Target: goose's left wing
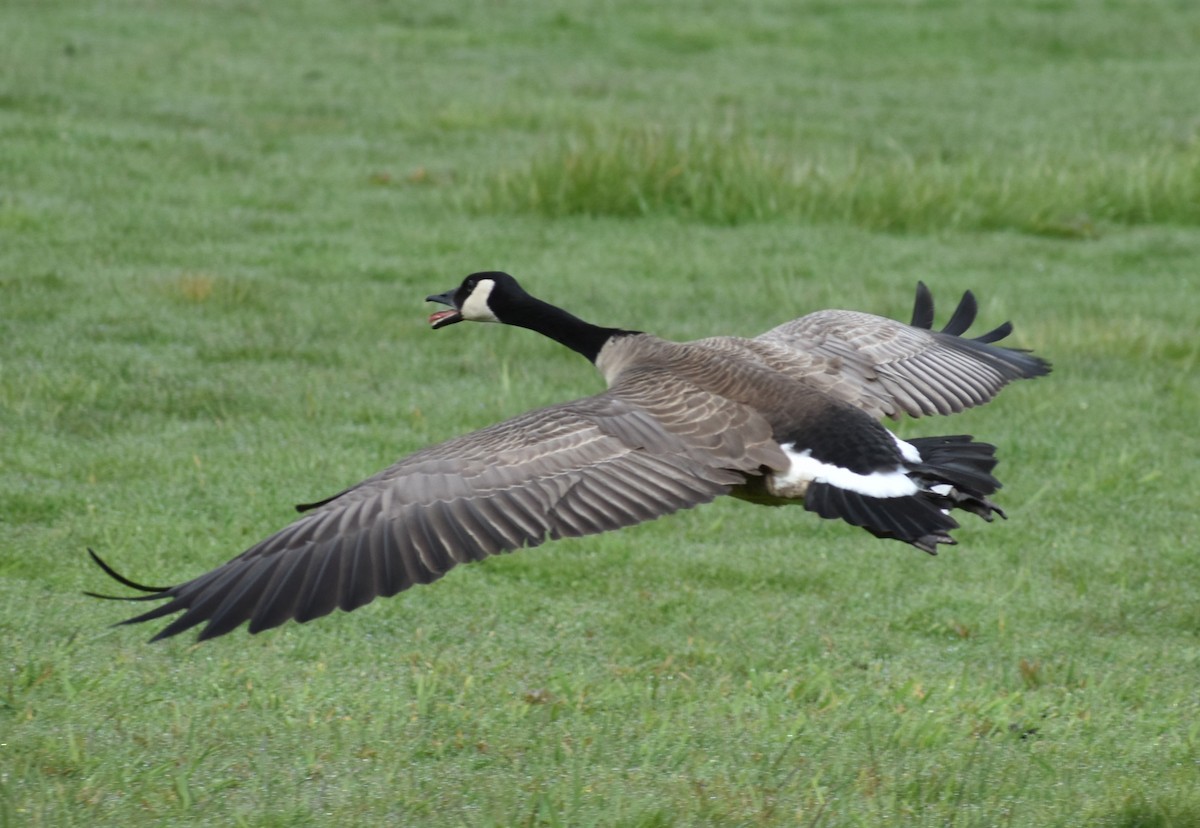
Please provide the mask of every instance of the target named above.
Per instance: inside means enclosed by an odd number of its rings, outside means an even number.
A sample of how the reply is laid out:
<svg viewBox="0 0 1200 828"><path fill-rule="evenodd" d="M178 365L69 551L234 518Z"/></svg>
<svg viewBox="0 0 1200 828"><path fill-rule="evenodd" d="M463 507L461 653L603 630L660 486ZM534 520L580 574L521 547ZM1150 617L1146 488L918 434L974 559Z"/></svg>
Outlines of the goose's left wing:
<svg viewBox="0 0 1200 828"><path fill-rule="evenodd" d="M307 621L339 609L348 611L419 583L435 581L456 565L562 537L590 534L628 526L709 501L779 459L769 426L748 409L693 390L690 405L673 395L676 411L655 411L638 403L655 396L629 387L629 399L616 396L617 387L603 394L541 409L415 453L368 480L312 507L303 517L219 567L188 582L166 588L144 587L119 575L96 557L97 563L122 584L150 593L132 600L163 600L167 603L123 623L146 621L183 612L154 637L162 639L203 623L200 640L221 635L248 621L251 634L292 620ZM705 410L705 417L684 416L690 410Z"/></svg>

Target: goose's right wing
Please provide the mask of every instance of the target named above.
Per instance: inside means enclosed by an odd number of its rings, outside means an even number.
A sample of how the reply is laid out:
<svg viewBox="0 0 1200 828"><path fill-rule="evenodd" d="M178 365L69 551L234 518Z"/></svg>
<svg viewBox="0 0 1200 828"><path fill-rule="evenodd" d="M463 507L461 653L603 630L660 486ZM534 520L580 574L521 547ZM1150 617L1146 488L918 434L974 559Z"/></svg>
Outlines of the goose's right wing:
<svg viewBox="0 0 1200 828"><path fill-rule="evenodd" d="M974 338L965 336L978 311L975 298L968 290L948 322L940 331L933 330L934 304L926 285L919 282L911 325L856 311L828 310L813 313L776 327L747 343L773 366L877 416L950 414L987 402L1012 380L1048 374L1049 363L1027 352L994 345L1013 330L1009 322Z"/></svg>
<svg viewBox="0 0 1200 828"><path fill-rule="evenodd" d="M251 634L292 620L307 621L340 608L348 611L416 584L432 582L456 565L565 536L579 536L623 527L712 500L777 458L768 425L746 408L692 390L670 395L650 393L670 378L628 386L624 397L608 393L531 412L413 454L375 476L315 506L303 517L225 564L190 581L164 589L146 588L139 600L165 599L166 603L125 623L134 623L183 612L155 637L163 638L207 622L200 639L222 635L248 620ZM638 405L639 400L670 400L657 411ZM136 585L101 566L128 586Z"/></svg>

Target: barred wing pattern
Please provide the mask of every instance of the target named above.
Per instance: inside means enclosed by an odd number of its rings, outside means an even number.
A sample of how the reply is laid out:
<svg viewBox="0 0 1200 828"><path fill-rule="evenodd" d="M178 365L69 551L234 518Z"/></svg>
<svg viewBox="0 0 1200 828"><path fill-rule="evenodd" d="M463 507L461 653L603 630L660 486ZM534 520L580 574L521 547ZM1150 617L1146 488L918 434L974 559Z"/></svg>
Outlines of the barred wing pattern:
<svg viewBox="0 0 1200 828"><path fill-rule="evenodd" d="M829 310L816 312L779 326L751 340L743 340L757 357L781 372L805 379L816 387L854 405L879 418L956 413L991 400L1009 381L1048 374L1049 363L1027 352L993 345L1012 331L1009 322L972 339L963 336L974 321L978 306L972 293L966 292L947 325L940 331L932 330L934 311L932 298L924 283L919 283L911 325L857 311Z"/></svg>
<svg viewBox="0 0 1200 828"><path fill-rule="evenodd" d="M649 399L672 378L646 376L594 397L540 409L413 454L375 476L318 505L300 519L220 567L193 580L143 596L139 600L169 599L165 604L125 622L132 623L183 613L154 637L157 641L206 622L199 639L218 637L248 620L251 634L294 620L304 622L340 609L348 611L420 583L431 583L456 565L562 537L591 534L628 526L712 500L780 458L768 425L749 409L693 389L681 389L664 411L641 407L629 399ZM699 408L708 412L702 419L687 415ZM108 570L129 586L138 586Z"/></svg>

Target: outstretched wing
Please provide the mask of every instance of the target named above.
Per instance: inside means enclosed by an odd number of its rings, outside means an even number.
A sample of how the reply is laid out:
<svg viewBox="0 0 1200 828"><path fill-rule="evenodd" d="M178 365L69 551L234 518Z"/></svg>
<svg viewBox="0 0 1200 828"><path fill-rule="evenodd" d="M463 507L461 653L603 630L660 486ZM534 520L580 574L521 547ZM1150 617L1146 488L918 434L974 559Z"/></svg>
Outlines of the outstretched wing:
<svg viewBox="0 0 1200 828"><path fill-rule="evenodd" d="M251 634L291 620L304 622L340 609L348 611L416 584L435 581L454 566L561 537L585 535L627 526L709 501L776 460L769 426L750 410L695 390L689 406L710 408L708 418L685 416L689 404L675 398L678 416L641 407L638 398L653 399L652 382L641 382L617 397L618 386L604 394L535 411L421 451L315 507L297 521L223 565L196 579L131 600L167 599L167 603L123 623L135 623L183 612L154 638L158 640L207 622L199 636L202 640L225 634L248 620ZM105 570L128 586L139 587L101 563Z"/></svg>
<svg viewBox="0 0 1200 828"><path fill-rule="evenodd" d="M861 312L837 310L819 311L784 324L748 341L750 349L778 370L796 376L878 417L887 416L898 419L902 412L914 416L955 413L991 400L1010 381L1047 374L1051 366L1044 360L1025 351L993 345L1013 330L1009 322L972 339L964 336L976 317L977 304L972 292L966 292L947 325L939 331L932 330L934 307L931 295L924 283L918 283L911 325Z"/></svg>

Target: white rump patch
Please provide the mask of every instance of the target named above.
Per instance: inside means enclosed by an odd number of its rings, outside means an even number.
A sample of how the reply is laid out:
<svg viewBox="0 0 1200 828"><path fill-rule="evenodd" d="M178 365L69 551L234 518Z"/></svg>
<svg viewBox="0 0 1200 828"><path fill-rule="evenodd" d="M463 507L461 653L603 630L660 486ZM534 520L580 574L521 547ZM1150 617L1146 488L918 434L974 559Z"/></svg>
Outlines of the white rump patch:
<svg viewBox="0 0 1200 828"><path fill-rule="evenodd" d="M479 322L500 322L487 302L496 283L493 279L481 279L463 303L459 311L464 320Z"/></svg>
<svg viewBox="0 0 1200 828"><path fill-rule="evenodd" d="M923 461L922 457L916 447L909 443L901 439L896 435L889 431L899 450L905 461L912 463L919 463Z"/></svg>
<svg viewBox="0 0 1200 828"><path fill-rule="evenodd" d="M781 446L791 463L786 473L773 475L772 487L781 494L792 492L802 494L812 482L824 483L871 497L884 498L911 496L920 490L915 482L909 478L904 467L898 465L892 470L860 474L838 466L814 459L809 448L796 453L794 443ZM914 455L919 458L915 448L906 443L901 443Z"/></svg>

